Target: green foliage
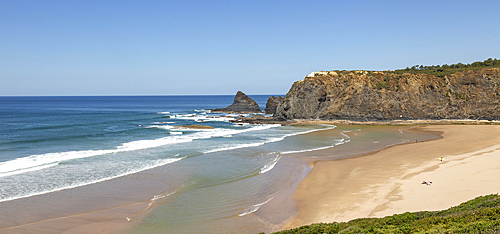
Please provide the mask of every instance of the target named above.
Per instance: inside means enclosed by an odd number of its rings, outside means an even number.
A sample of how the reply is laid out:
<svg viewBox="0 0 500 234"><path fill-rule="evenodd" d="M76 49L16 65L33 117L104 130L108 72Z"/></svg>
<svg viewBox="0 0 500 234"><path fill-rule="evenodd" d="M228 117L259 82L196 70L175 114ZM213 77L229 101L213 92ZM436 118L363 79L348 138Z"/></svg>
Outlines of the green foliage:
<svg viewBox="0 0 500 234"><path fill-rule="evenodd" d="M277 234L301 234L344 233L500 233L500 197L497 193L492 195L482 196L446 210L433 212L428 211L399 214L382 218L365 218L353 220L348 222L334 223L327 224L321 223L304 226L294 229L277 232Z"/></svg>
<svg viewBox="0 0 500 234"><path fill-rule="evenodd" d="M389 83L391 79L386 73L385 77L384 77L382 82L378 82L373 88L378 90L383 89L388 89L390 88ZM370 80L373 82L376 80L372 79Z"/></svg>
<svg viewBox="0 0 500 234"><path fill-rule="evenodd" d="M374 88L379 90L382 89L388 89L389 87L388 82L379 82L379 84L378 82Z"/></svg>
<svg viewBox="0 0 500 234"><path fill-rule="evenodd" d="M460 71L473 70L492 67L500 67L500 59L494 59L490 58L486 60L481 62L480 61L474 62L470 64L464 64L460 63L448 65L449 64L425 66L421 65L416 65L402 69L395 70L394 73L400 74L404 73L419 74L425 74L434 75L439 77L443 77Z"/></svg>

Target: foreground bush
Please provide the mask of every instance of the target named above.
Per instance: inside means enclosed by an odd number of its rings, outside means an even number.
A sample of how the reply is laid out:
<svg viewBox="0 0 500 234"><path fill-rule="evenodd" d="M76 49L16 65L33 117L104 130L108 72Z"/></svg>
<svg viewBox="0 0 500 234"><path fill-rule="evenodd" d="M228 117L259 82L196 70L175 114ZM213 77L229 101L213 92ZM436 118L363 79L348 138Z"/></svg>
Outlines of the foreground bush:
<svg viewBox="0 0 500 234"><path fill-rule="evenodd" d="M431 212L427 211L419 212L409 212L381 218L363 218L341 223L321 223L304 226L294 229L277 232L275 234L283 234L344 233L500 233L500 196L496 194L479 197L446 210Z"/></svg>

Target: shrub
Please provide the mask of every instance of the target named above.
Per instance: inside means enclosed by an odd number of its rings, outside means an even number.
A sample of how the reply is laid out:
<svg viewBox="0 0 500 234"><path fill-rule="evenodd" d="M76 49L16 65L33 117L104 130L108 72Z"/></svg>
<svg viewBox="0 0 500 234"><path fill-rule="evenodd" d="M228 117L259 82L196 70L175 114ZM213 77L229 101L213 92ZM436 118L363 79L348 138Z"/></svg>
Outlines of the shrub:
<svg viewBox="0 0 500 234"><path fill-rule="evenodd" d="M379 218L368 218L356 219L348 222L334 223L327 224L323 223L308 225L293 229L277 232L279 234L285 234L340 233L500 233L500 197L497 193L492 195L482 196L463 203L458 206L452 207L446 210L433 212L426 211L422 212L410 212Z"/></svg>

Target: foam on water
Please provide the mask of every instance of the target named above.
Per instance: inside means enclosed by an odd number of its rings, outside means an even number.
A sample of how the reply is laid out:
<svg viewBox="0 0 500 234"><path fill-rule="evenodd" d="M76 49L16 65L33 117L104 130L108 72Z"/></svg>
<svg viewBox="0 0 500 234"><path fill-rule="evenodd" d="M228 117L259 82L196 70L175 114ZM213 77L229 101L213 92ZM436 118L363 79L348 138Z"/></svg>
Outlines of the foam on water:
<svg viewBox="0 0 500 234"><path fill-rule="evenodd" d="M167 122L153 122L153 124L175 124L175 122L169 121ZM150 125L153 126L155 125Z"/></svg>
<svg viewBox="0 0 500 234"><path fill-rule="evenodd" d="M174 129L174 126L168 125L149 125L144 127L149 128L154 128L167 130Z"/></svg>
<svg viewBox="0 0 500 234"><path fill-rule="evenodd" d="M0 165L0 184L7 184L0 188L0 202L6 201L64 190L101 182L172 163L190 157L193 161L186 159L185 163L192 163L200 158L213 156L204 154L237 149L257 147L270 143L281 141L287 137L334 128L336 126L305 126L296 127L288 126L282 127L278 124L265 125L235 124L230 122L241 114L231 114L211 113L198 107L188 109L183 106L174 108L170 111L145 111L115 112L111 108L105 112L98 108L91 112L72 116L62 111L53 116L63 116L69 123L66 128L40 132L38 128L30 128L41 139L38 145L27 145L26 150L20 149L13 152L13 157L4 157ZM262 148L236 151L243 154L259 152L259 156L235 159L231 154L219 153L213 158L228 157L226 161L231 162L228 166L237 173L232 173L229 177L214 180L214 184L244 178L249 178L263 174L274 176L275 173L269 173L278 163L283 155L276 148L280 144L271 144ZM177 129L175 126L199 124L196 122L206 122L215 129ZM248 208L245 214L253 213L273 198L270 197ZM60 121L54 119L39 119L38 124L57 125ZM170 195L166 192L155 195L148 207L155 201ZM261 151L274 152L264 158ZM246 165L243 169L235 169L239 163ZM20 136L30 139L30 135L26 134ZM253 114L246 114L242 116L249 117ZM81 116L80 120L74 117Z"/></svg>
<svg viewBox="0 0 500 234"><path fill-rule="evenodd" d="M73 184L68 186L60 187L56 189L42 191L30 192L32 191L22 194L15 195L10 197L0 198L0 202L10 201L12 200L29 197L44 194L63 190L68 189L79 187L92 184L98 183L109 180L136 173L146 170L165 165L176 162L185 158L185 157L181 158L173 158L158 160L153 163L142 168L129 170L120 174L111 177L103 178L96 180L89 181Z"/></svg>
<svg viewBox="0 0 500 234"><path fill-rule="evenodd" d="M350 138L347 134L343 133L348 131L343 131L345 132L341 132L340 134L345 137L349 139Z"/></svg>
<svg viewBox="0 0 500 234"><path fill-rule="evenodd" d="M278 154L272 161L262 167L259 174L263 174L273 169L276 164L277 164L279 160L282 156L282 154Z"/></svg>
<svg viewBox="0 0 500 234"><path fill-rule="evenodd" d="M117 150L86 150L84 151L76 151L53 153L49 153L41 155L32 155L27 157L19 158L13 160L0 163L0 177L9 176L17 174L39 170L46 168L44 165L58 163L64 161L81 158L91 157L99 155L108 154Z"/></svg>
<svg viewBox="0 0 500 234"><path fill-rule="evenodd" d="M192 114L182 114L170 115L168 116L172 119L189 120L191 120L197 122L228 122L235 119L235 116L225 115L227 116L208 116L206 113L202 112L204 113Z"/></svg>
<svg viewBox="0 0 500 234"><path fill-rule="evenodd" d="M293 136L310 133L313 132L326 130L335 128L335 126L332 126L334 127L330 127L321 129L316 129L300 132L288 134L278 137L271 138L261 142L253 143L243 143L239 144L223 145L222 147L210 150L205 151L202 153L211 153L223 151L228 150L240 149L241 148L255 147L269 143L281 141L285 139L287 137ZM278 124L273 124L269 125L262 125L268 127L264 129L281 126ZM225 136L221 136L224 137L233 136L231 135L227 135ZM265 128L261 129L259 130L265 130L263 129Z"/></svg>
<svg viewBox="0 0 500 234"><path fill-rule="evenodd" d="M287 135L287 137L290 136L300 135L314 132L327 130L334 129L338 126L332 125L320 125L318 126L323 126L326 128L314 129L310 130L301 132L294 133Z"/></svg>
<svg viewBox="0 0 500 234"><path fill-rule="evenodd" d="M349 142L351 140L340 139L332 145L325 146L323 147L319 147L315 148L307 149L292 151L288 151L280 152L283 154L291 154L298 153L309 152L319 150L327 149L332 148L336 146L344 144Z"/></svg>
<svg viewBox="0 0 500 234"><path fill-rule="evenodd" d="M225 147L221 148L217 148L212 150L209 150L202 152L206 154L211 153L223 151L230 150L238 149L242 148L255 147L262 145L263 145L267 142L259 142L255 143L241 144L238 145Z"/></svg>
<svg viewBox="0 0 500 234"><path fill-rule="evenodd" d="M44 169L52 167L59 165L59 163L51 163L53 164L49 164L40 166L35 166L30 168L17 170L18 171L12 171L0 174L0 177L12 176L13 175L25 173L35 171Z"/></svg>
<svg viewBox="0 0 500 234"><path fill-rule="evenodd" d="M115 153L140 150L158 147L172 144L176 144L190 142L194 140L205 139L216 137L220 137L253 131L264 130L280 126L278 123L274 125L259 125L244 129L189 129L195 132L191 134L184 134L180 135L176 134L162 138L150 140L141 140L124 143L114 149L100 150L71 151L65 152L50 153L39 155L33 155L4 162L0 162L0 177L3 177L43 169L50 165L64 161L98 156ZM253 143L246 147L256 146L263 143ZM182 129L181 131L189 131L186 129ZM241 148L243 146L239 146L235 148ZM235 146L228 148L229 150Z"/></svg>
<svg viewBox="0 0 500 234"><path fill-rule="evenodd" d="M268 197L264 202L253 205L247 208L246 211L238 215L239 217L244 216L255 212L259 209L264 205L273 199L278 193L276 193L269 196Z"/></svg>

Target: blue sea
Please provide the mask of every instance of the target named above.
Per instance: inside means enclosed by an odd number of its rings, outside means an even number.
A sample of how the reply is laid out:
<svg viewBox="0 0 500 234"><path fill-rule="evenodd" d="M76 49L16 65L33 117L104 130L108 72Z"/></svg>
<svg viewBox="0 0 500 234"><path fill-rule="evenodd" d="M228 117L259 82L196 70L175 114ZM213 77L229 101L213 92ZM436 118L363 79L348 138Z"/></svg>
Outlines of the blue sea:
<svg viewBox="0 0 500 234"><path fill-rule="evenodd" d="M278 124L255 125L231 123L239 114L211 113L208 109L225 107L233 103L233 95L215 96L135 96L37 97L0 97L0 203L91 185L159 168L165 171L162 178L168 186L156 189L159 193L151 195L152 200L159 200L154 209L133 219L139 220L127 233L146 233L162 231L162 233L223 233L238 230L244 233L274 230L293 214L293 210L269 218L270 212L259 214L258 210L265 204L294 187L309 169L305 162L315 160L312 156L300 156L300 153L330 148L339 148L333 155L338 158L348 157L381 149L391 145L427 138L421 133L402 131L396 127L380 129L372 127L320 125L294 126L282 126ZM263 110L270 95L250 95ZM213 129L196 129L182 128L183 125L201 125L213 127Z"/></svg>

